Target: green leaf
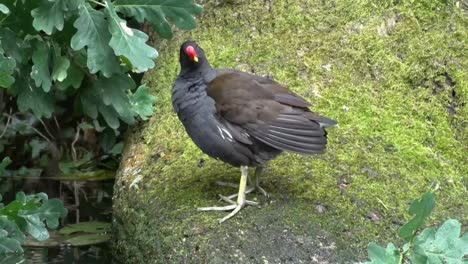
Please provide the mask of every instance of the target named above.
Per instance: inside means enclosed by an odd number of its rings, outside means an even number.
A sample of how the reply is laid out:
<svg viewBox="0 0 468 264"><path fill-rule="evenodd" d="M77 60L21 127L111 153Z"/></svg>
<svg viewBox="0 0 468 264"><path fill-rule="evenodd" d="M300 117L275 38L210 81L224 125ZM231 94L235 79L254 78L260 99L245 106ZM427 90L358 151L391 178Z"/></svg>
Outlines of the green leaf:
<svg viewBox="0 0 468 264"><path fill-rule="evenodd" d="M145 19L150 22L159 35L164 38L171 38L173 35L169 21L173 22L178 27L185 30L195 29L196 23L194 15L201 13L203 9L200 5L195 4L192 0L118 0L114 2L116 10L130 17L134 17L138 22L143 23Z"/></svg>
<svg viewBox="0 0 468 264"><path fill-rule="evenodd" d="M132 107L133 111L139 115L143 120L146 120L153 114L154 104L156 101L156 97L151 95L147 86L143 85L141 85L137 90L135 93L130 96L130 100Z"/></svg>
<svg viewBox="0 0 468 264"><path fill-rule="evenodd" d="M18 96L17 99L17 104L20 111L25 112L30 109L32 110L35 116L39 118L43 117L50 118L54 110L54 97L49 94L45 93L42 89L35 87L29 83L28 84L28 79L22 78L17 80L13 86L15 89Z"/></svg>
<svg viewBox="0 0 468 264"><path fill-rule="evenodd" d="M83 3L83 1L69 0L43 0L41 5L37 8L32 10L31 13L34 19L33 22L33 27L38 31L43 31L50 36L55 28L60 31L63 29L64 24L64 20L66 15L70 15L69 12L74 10Z"/></svg>
<svg viewBox="0 0 468 264"><path fill-rule="evenodd" d="M22 63L23 61L23 57L26 58L25 53L27 54L26 49L23 45L22 46L23 42L21 39L17 38L16 34L12 31L10 29L0 28L0 42L6 56L6 57L10 57L14 58L17 63Z"/></svg>
<svg viewBox="0 0 468 264"><path fill-rule="evenodd" d="M110 154L116 155L120 155L122 153L124 145L123 142L118 142L120 143L115 144L110 151Z"/></svg>
<svg viewBox="0 0 468 264"><path fill-rule="evenodd" d="M8 14L10 11L7 6L3 5L5 4L0 4L0 12L5 13L3 14Z"/></svg>
<svg viewBox="0 0 468 264"><path fill-rule="evenodd" d="M106 0L105 2L106 8L106 12L109 22L109 30L112 36L109 44L113 49L116 55L125 57L130 61L137 72L142 72L154 67L154 60L158 55L157 51L146 43L148 37L144 32L127 27L127 22L119 17L110 1Z"/></svg>
<svg viewBox="0 0 468 264"><path fill-rule="evenodd" d="M421 199L413 201L410 207L409 212L415 216L399 230L399 235L408 242L416 234L417 230L421 227L432 212L435 206L435 195L432 193L425 193Z"/></svg>
<svg viewBox="0 0 468 264"><path fill-rule="evenodd" d="M16 196L16 200L12 202L0 210L0 227L5 226L9 223L3 220L13 220L22 230L27 232L36 239L41 241L46 239L50 236L45 226L44 220L49 228L57 228L58 224L58 219L66 216L67 210L63 207L63 202L58 199L49 199L45 193L40 193L32 195L26 195L22 192L18 192ZM24 237L18 236L16 238L24 240Z"/></svg>
<svg viewBox="0 0 468 264"><path fill-rule="evenodd" d="M99 112L101 113L104 119L109 126L110 128L117 129L120 125L119 119L119 115L113 107L104 105L105 104L101 104L98 108Z"/></svg>
<svg viewBox="0 0 468 264"><path fill-rule="evenodd" d="M117 136L114 130L109 128L106 128L100 135L99 140L99 144L103 151L106 153L110 152L113 145L114 146L115 145L117 138Z"/></svg>
<svg viewBox="0 0 468 264"><path fill-rule="evenodd" d="M82 105L82 109L84 113L85 114L95 120L98 116L98 106L100 103L99 99L101 98L100 91L94 86L90 86L85 88L84 88L79 95L81 104Z"/></svg>
<svg viewBox="0 0 468 264"><path fill-rule="evenodd" d="M17 118L13 119L12 120L9 127L11 130L11 137L15 136L16 132L22 135L31 135L35 133L33 129L31 127L37 122L37 118L31 113L24 113L22 119ZM10 131L9 129L7 132Z"/></svg>
<svg viewBox="0 0 468 264"><path fill-rule="evenodd" d="M2 257L2 264L13 264L24 263L25 259L23 254L21 254L23 251L17 253L20 253L18 254L7 254L3 256Z"/></svg>
<svg viewBox="0 0 468 264"><path fill-rule="evenodd" d="M21 231L19 227L15 222L14 220L10 220L6 215L0 215L0 230L3 230L7 232L7 237L11 238L20 242L20 243L24 242L26 238L22 231Z"/></svg>
<svg viewBox="0 0 468 264"><path fill-rule="evenodd" d="M57 46L57 47L54 48L54 58L53 62L52 79L55 81L63 81L67 77L67 73L68 69L70 66L70 62L67 57L61 55L61 48Z"/></svg>
<svg viewBox="0 0 468 264"><path fill-rule="evenodd" d="M10 15L5 18L1 23L9 28L14 32L16 32L24 36L28 34L33 35L38 32L33 28L33 18L31 15L31 10L32 10L39 6L41 1L28 1L20 0L22 1L14 0L3 0L10 9ZM18 63L21 62L17 60Z"/></svg>
<svg viewBox="0 0 468 264"><path fill-rule="evenodd" d="M14 253L19 252L23 252L23 250L19 241L15 239L7 237L0 237L0 257L3 257L2 254Z"/></svg>
<svg viewBox="0 0 468 264"><path fill-rule="evenodd" d="M58 227L59 223L59 218L64 218L67 214L67 210L64 206L63 202L58 199L54 198L47 200L43 201L42 206L33 213L37 214L40 217L41 221L46 221L47 227L54 229Z"/></svg>
<svg viewBox="0 0 468 264"><path fill-rule="evenodd" d="M79 235L64 241L73 246L84 246L97 244L102 243L109 241L111 237L110 236L109 234L87 234L83 235Z"/></svg>
<svg viewBox="0 0 468 264"><path fill-rule="evenodd" d="M129 124L133 124L135 121L133 115L132 108L129 97L126 93L126 91L135 89L135 84L132 78L127 75L121 74L117 74L119 75L114 75L110 78L100 78L94 83L95 89L101 89L100 93L102 94L103 103L107 106L111 106L115 109L119 116L122 120Z"/></svg>
<svg viewBox="0 0 468 264"><path fill-rule="evenodd" d="M71 63L70 66L67 71L66 78L63 80L56 83L58 89L63 91L70 87L70 86L76 89L78 89L81 85L84 75L83 71L77 66L73 63Z"/></svg>
<svg viewBox="0 0 468 264"><path fill-rule="evenodd" d="M94 126L86 122L83 122L79 124L79 128L84 130L93 129L94 129Z"/></svg>
<svg viewBox="0 0 468 264"><path fill-rule="evenodd" d="M79 7L79 16L73 25L78 30L71 40L71 47L75 50L79 50L87 46L87 63L90 73L96 73L100 70L104 76L109 77L114 73L117 73L121 71L118 59L109 45L111 35L108 30L108 23L103 13L92 8L90 5L87 4Z"/></svg>
<svg viewBox="0 0 468 264"><path fill-rule="evenodd" d="M12 75L16 66L16 63L14 59L5 57L4 55L0 53L0 87L7 88L11 86L15 81L14 77L12 77Z"/></svg>
<svg viewBox="0 0 468 264"><path fill-rule="evenodd" d="M386 248L384 248L372 242L368 244L368 254L370 261L364 263L369 264L399 264L400 262L401 255L399 251L395 246L393 243L389 243Z"/></svg>
<svg viewBox="0 0 468 264"><path fill-rule="evenodd" d="M129 124L133 124L135 120L134 119L129 98L125 91L134 89L135 85L132 79L128 75L118 74L113 76L110 78L101 77L90 86L83 90L79 95L82 107L84 113L94 119L96 119L99 112L109 126L114 129L118 128L120 124L119 118Z"/></svg>
<svg viewBox="0 0 468 264"><path fill-rule="evenodd" d="M77 160L64 160L64 159L59 162L59 166L61 169L63 168L69 171L72 169L76 169L91 161L92 160L94 156L92 152L88 152L86 151L84 155L80 158Z"/></svg>
<svg viewBox="0 0 468 264"><path fill-rule="evenodd" d="M35 159L39 157L40 153L44 150L46 150L49 145L46 141L36 139L32 139L29 143L29 144L31 148L31 154L33 159Z"/></svg>
<svg viewBox="0 0 468 264"><path fill-rule="evenodd" d="M457 220L451 219L445 222L437 231L433 228L426 228L421 234L415 238L414 247L414 252L410 255L410 259L415 263L441 263L462 264L464 256L468 254L468 234L466 234L462 237L460 237L461 225Z"/></svg>
<svg viewBox="0 0 468 264"><path fill-rule="evenodd" d="M41 241L45 240L49 238L49 234L47 228L46 230L45 225L41 220L37 214L26 214L24 215L20 215L26 222L26 230L31 236L40 241Z"/></svg>
<svg viewBox="0 0 468 264"><path fill-rule="evenodd" d="M88 222L83 222L75 224L71 224L66 226L61 229L60 229L59 233L63 235L69 235L75 233L85 233L96 234L108 232L111 230L111 223L94 221L90 221Z"/></svg>
<svg viewBox="0 0 468 264"><path fill-rule="evenodd" d="M4 173L7 166L11 164L12 162L12 160L8 156L3 158L2 162L0 162L0 175Z"/></svg>
<svg viewBox="0 0 468 264"><path fill-rule="evenodd" d="M43 41L35 41L35 50L32 56L33 65L31 73L31 77L35 80L36 87L42 87L45 92L49 92L51 87L52 83L49 70L49 48L47 44Z"/></svg>

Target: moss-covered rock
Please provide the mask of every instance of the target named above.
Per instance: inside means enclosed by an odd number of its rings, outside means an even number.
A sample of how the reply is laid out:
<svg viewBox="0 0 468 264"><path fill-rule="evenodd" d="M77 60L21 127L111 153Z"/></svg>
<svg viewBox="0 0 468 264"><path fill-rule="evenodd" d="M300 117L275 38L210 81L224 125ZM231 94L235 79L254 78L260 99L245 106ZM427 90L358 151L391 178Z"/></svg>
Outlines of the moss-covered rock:
<svg viewBox="0 0 468 264"><path fill-rule="evenodd" d="M445 1L369 1L269 0L263 1L213 1L205 4L205 11L196 30L180 34L176 39L158 44L161 53L157 68L146 75L146 81L158 98L157 109L152 119L135 131L129 138L115 188L114 209L117 253L120 259L127 263L341 263L364 259L367 242L398 241L397 230L407 217L408 203L430 189L436 189L438 205L431 223L435 225L448 218L457 218L466 225L468 221L467 187L468 183L468 57L468 19L463 10ZM217 205L218 194L229 194L235 190L214 185L217 180L238 181L240 171L207 157L192 143L172 110L170 95L172 84L179 71L178 54L179 45L186 39L194 39L204 48L213 66L235 68L263 75L269 75L312 102L315 110L339 121L340 125L329 132L329 150L326 155L308 157L286 154L273 161L262 179L264 188L273 195L269 198L253 195L263 206L245 208L234 218L221 225L216 221L225 213L197 212L196 207Z"/></svg>

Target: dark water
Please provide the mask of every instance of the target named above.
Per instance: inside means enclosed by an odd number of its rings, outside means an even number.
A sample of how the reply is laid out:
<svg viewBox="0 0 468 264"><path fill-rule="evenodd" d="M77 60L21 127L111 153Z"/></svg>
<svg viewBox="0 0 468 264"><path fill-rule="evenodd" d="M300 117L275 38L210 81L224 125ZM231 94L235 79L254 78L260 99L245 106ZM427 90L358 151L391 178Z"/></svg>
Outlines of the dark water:
<svg viewBox="0 0 468 264"><path fill-rule="evenodd" d="M63 246L50 248L38 247L29 247L25 249L25 252L23 257L24 263L65 263L69 264L73 263L78 264L98 264L112 263L111 258L109 245L107 243L94 246L78 247L71 247Z"/></svg>
<svg viewBox="0 0 468 264"><path fill-rule="evenodd" d="M31 179L19 178L14 179L0 178L0 188L4 195L3 202L6 204L14 199L16 192L22 191L28 194L43 192L47 193L49 198L60 198L64 203L68 211L67 217L61 221L61 227L79 222L94 221L111 222L112 216L112 191L114 180L94 181L60 181L35 178ZM51 232L51 239L38 244L33 240L24 247L24 254L19 256L10 256L6 259L0 260L0 264L21 263L30 263L34 264L45 263L58 263L69 264L76 263L91 264L96 263L103 264L112 263L112 257L110 249L110 242L87 246L74 247L66 244L61 240L60 236Z"/></svg>

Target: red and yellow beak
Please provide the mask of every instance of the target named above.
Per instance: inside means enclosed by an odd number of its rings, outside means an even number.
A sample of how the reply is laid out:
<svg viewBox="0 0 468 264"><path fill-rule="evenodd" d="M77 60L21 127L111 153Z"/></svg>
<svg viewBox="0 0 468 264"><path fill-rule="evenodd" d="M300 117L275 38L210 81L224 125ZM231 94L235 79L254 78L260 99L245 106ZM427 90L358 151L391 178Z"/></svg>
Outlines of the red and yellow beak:
<svg viewBox="0 0 468 264"><path fill-rule="evenodd" d="M193 46L189 46L186 48L186 52L192 60L192 61L197 62L198 62L198 56L194 47Z"/></svg>

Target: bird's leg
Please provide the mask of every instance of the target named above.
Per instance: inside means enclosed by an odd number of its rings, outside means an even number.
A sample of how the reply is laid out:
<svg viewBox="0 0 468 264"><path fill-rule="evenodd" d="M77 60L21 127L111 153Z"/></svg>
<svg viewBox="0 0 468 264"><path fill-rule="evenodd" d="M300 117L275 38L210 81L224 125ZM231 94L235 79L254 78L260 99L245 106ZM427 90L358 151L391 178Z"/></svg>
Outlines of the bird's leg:
<svg viewBox="0 0 468 264"><path fill-rule="evenodd" d="M248 204L245 198L246 194L246 190L248 175L248 167L246 166L241 166L241 177L239 186L239 190L237 196L237 202L235 202L229 199L225 200L230 203L232 203L231 204L227 206L217 207L206 207L198 208L199 211L226 211L231 210L233 211L220 220L220 224L221 223L230 218L239 212L245 205L246 204Z"/></svg>
<svg viewBox="0 0 468 264"><path fill-rule="evenodd" d="M259 180L261 173L262 175L263 168L261 167L256 167L255 174L255 182L253 185L249 177L249 184L250 186L245 192L247 195L255 190L258 190L261 194L267 197L269 196L267 192L259 185ZM229 204L230 203L234 201L231 200L239 195L236 193L228 196L220 196L221 199L227 202L230 200ZM217 184L221 186L225 186L234 187L238 188L239 185L232 183L222 182L218 181Z"/></svg>
<svg viewBox="0 0 468 264"><path fill-rule="evenodd" d="M261 194L267 197L269 196L267 192L259 185L259 180L261 173L262 175L263 167L256 167L255 174L255 184L254 189L258 190Z"/></svg>

